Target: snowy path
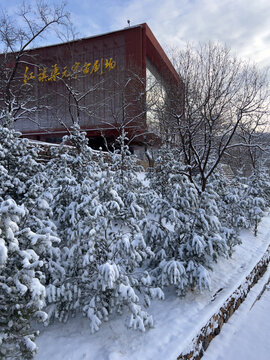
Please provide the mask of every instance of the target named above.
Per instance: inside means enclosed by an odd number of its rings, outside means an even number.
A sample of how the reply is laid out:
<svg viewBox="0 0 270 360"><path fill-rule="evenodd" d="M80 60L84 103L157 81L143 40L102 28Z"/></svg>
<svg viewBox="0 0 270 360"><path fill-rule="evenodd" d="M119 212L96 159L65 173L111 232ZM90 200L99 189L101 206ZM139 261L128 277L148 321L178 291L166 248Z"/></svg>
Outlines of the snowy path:
<svg viewBox="0 0 270 360"><path fill-rule="evenodd" d="M57 323L41 331L41 336L37 339L38 353L35 360L140 360L149 360L158 359L174 360L190 343L214 313L218 311L225 301L238 287L246 278L265 252L270 242L270 216L263 219L259 229L259 234L256 239L251 232L247 231L242 232L243 243L237 247L231 259L221 259L215 266L212 275L212 291L206 291L202 294L189 292L185 298L177 298L172 292L166 291L166 301L153 301L149 311L153 315L155 322L155 327L149 331L142 333L127 329L123 324L127 318L127 312L120 316L114 315L109 322L104 324L98 333L91 335L88 321L84 318L71 319L66 325ZM257 356L257 360L264 359Z"/></svg>
<svg viewBox="0 0 270 360"><path fill-rule="evenodd" d="M268 282L270 275L270 264L268 270L261 280L252 288L244 303L240 307L223 327L220 334L215 338L214 338L203 357L203 360L270 360L270 342L269 338L270 334L270 285L268 285L260 299L252 306L256 298L264 286L264 284Z"/></svg>

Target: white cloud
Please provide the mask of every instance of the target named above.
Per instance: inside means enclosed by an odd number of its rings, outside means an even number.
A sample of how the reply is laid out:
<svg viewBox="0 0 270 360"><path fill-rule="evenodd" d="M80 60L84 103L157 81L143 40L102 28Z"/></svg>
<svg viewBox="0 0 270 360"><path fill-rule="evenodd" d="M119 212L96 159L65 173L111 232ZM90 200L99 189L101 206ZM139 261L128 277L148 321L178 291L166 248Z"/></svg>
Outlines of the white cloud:
<svg viewBox="0 0 270 360"><path fill-rule="evenodd" d="M196 0L192 1L182 0L134 0L125 5L118 5L114 7L112 22L113 29L119 28L119 24L126 24L126 20L130 19L132 24L147 22L157 38L164 47L166 43L173 45L183 45L183 42L190 41L194 42L211 40L223 42L230 46L240 56L248 57L262 65L266 65L270 64L270 31L269 27L270 11L270 4L268 0L260 0L256 1L248 0Z"/></svg>

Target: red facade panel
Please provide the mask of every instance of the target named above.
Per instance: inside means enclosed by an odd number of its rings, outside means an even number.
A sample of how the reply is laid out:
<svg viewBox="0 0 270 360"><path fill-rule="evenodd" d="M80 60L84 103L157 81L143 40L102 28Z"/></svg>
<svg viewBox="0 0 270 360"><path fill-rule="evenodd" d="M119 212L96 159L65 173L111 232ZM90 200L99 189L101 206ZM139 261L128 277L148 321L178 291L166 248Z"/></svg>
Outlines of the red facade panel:
<svg viewBox="0 0 270 360"><path fill-rule="evenodd" d="M79 121L81 126L90 137L101 135L115 137L120 128L125 122L127 132L145 132L146 128L145 98L144 91L146 76L146 63L148 58L166 81L178 82L179 78L169 60L147 25L147 23L118 31L63 44L34 49L26 53L20 66L18 83L25 86L30 96L35 100L38 111L33 114L29 114L16 123L16 128L26 136L45 140L49 138L57 138L66 133L66 128L71 126L73 121ZM138 94L142 94L139 99Z"/></svg>

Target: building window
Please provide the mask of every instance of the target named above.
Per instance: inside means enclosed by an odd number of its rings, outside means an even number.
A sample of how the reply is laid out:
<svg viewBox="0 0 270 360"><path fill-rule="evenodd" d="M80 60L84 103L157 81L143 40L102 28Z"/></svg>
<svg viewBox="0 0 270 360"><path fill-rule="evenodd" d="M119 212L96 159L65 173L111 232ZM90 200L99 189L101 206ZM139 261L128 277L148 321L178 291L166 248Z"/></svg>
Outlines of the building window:
<svg viewBox="0 0 270 360"><path fill-rule="evenodd" d="M163 109L165 104L166 94L165 88L163 84L163 80L158 71L152 63L147 59L146 76L146 105L147 109L146 114L146 121L148 130L155 133L155 134L160 135L161 129L160 119L160 115Z"/></svg>

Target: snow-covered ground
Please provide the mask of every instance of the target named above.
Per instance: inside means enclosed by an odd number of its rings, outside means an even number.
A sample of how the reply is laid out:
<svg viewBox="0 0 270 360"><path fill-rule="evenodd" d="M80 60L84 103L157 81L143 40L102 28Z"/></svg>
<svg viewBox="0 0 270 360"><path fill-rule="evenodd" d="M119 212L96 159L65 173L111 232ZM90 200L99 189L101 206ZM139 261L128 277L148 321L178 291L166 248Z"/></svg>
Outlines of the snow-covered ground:
<svg viewBox="0 0 270 360"><path fill-rule="evenodd" d="M244 302L223 327L220 335L214 338L203 357L203 360L262 360L270 360L270 343L269 339L270 331L270 287L269 283L264 289L264 285L269 281L270 275L270 266L268 266L268 270L261 280L251 289L249 294ZM256 301L257 296L260 295L261 291L263 291L261 298Z"/></svg>
<svg viewBox="0 0 270 360"><path fill-rule="evenodd" d="M175 360L184 348L188 345L199 330L237 287L243 282L246 276L253 268L266 250L270 242L270 216L264 218L259 228L259 235L255 238L250 231L243 231L241 235L243 243L237 247L231 259L220 259L218 264L215 264L212 276L212 289L201 294L197 293L189 293L183 298L178 298L168 290L164 301L153 301L149 311L153 316L155 321L155 327L145 333L137 332L125 328L122 319L116 315L112 317L109 322L104 325L98 333L91 335L88 321L83 318L72 319L66 324L55 324L41 330L41 334L37 341L39 350L35 360L81 360L134 360L138 359L142 360L159 359ZM258 305L257 303L251 313L252 315ZM228 359L227 353L225 357L220 359ZM214 354L211 359L217 359ZM120 315L125 318L127 314ZM260 360L265 358L255 357ZM233 358L242 359L238 356ZM228 341L232 341L231 337Z"/></svg>

